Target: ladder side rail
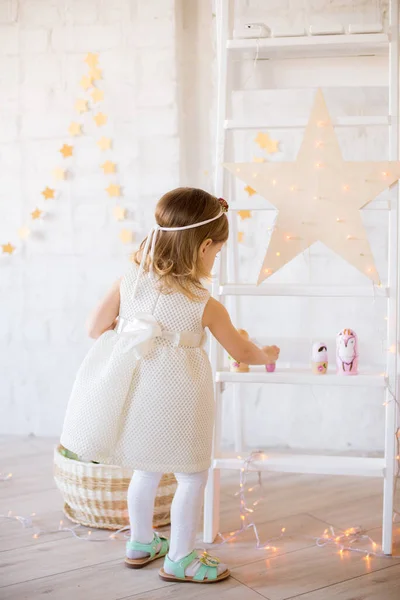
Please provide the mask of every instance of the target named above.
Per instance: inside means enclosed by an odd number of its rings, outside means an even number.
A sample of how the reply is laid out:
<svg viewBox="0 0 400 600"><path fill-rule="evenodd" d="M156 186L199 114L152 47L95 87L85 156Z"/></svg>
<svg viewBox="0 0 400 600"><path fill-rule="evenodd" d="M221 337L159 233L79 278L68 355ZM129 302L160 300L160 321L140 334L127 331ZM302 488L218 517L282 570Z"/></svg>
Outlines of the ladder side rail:
<svg viewBox="0 0 400 600"><path fill-rule="evenodd" d="M383 509L382 548L384 553L390 555L392 551L395 468L396 455L395 451L396 443L395 439L397 406L392 394L396 399L398 390L397 379L398 327L398 267L399 259L398 236L398 211L399 183L393 186L390 195L389 229L388 242L388 277L389 295L387 303L388 311L387 340L388 350L393 348L394 352L387 352L387 380L385 420L385 467ZM390 26L389 70L389 114L390 118L389 135L389 160L399 160L399 154L399 13L398 0L391 0L389 8Z"/></svg>

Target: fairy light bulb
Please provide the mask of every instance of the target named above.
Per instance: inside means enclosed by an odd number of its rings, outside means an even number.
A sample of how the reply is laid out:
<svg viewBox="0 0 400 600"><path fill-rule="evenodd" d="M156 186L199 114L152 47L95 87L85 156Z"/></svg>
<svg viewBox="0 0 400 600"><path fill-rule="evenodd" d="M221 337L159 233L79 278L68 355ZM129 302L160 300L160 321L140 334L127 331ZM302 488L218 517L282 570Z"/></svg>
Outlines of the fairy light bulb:
<svg viewBox="0 0 400 600"><path fill-rule="evenodd" d="M391 174L390 173L386 171L383 171L382 174L382 176L386 178L387 177Z"/></svg>
<svg viewBox="0 0 400 600"><path fill-rule="evenodd" d="M278 257L282 254L279 252L277 252L276 255Z"/></svg>
<svg viewBox="0 0 400 600"><path fill-rule="evenodd" d="M322 168L322 166L323 166L321 162L317 162L316 164L315 162L315 167L318 169Z"/></svg>
<svg viewBox="0 0 400 600"><path fill-rule="evenodd" d="M277 183L277 182L274 178L272 181L272 185L275 187Z"/></svg>
<svg viewBox="0 0 400 600"><path fill-rule="evenodd" d="M347 184L344 184L343 187L343 191L348 191L350 188L351 187Z"/></svg>
<svg viewBox="0 0 400 600"><path fill-rule="evenodd" d="M316 148L319 148L323 146L323 142L319 140L318 139L315 143Z"/></svg>
<svg viewBox="0 0 400 600"><path fill-rule="evenodd" d="M325 122L321 120L317 122L317 126L320 128L323 128L325 126Z"/></svg>

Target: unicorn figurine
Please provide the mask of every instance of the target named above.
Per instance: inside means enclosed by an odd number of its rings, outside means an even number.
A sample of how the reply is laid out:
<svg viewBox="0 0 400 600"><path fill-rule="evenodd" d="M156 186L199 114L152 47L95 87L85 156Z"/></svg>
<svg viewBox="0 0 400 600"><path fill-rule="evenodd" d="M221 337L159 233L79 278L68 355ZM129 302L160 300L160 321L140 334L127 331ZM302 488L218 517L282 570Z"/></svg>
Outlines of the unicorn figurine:
<svg viewBox="0 0 400 600"><path fill-rule="evenodd" d="M336 339L336 352L337 374L349 376L358 374L358 341L356 333L350 329L344 329L338 333Z"/></svg>

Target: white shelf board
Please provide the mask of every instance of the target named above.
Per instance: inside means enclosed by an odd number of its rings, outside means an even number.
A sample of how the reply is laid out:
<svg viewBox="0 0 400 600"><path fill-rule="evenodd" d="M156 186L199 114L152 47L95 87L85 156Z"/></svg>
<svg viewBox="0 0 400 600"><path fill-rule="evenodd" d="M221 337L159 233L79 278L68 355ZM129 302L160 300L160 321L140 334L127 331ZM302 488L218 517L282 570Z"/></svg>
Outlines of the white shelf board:
<svg viewBox="0 0 400 600"><path fill-rule="evenodd" d="M251 284L229 284L221 285L219 289L219 295L224 296L284 296L307 297L334 297L355 298L366 297L364 298L387 297L389 292L389 288L383 286L379 287L372 284L360 285L327 285L305 284L279 284L267 282L259 285Z"/></svg>
<svg viewBox="0 0 400 600"><path fill-rule="evenodd" d="M297 454L285 454L283 455L267 453L265 460L259 461L255 461L251 466L251 470L258 471L267 471L310 474L331 475L341 475L383 477L384 473L385 463L384 458L356 457L352 457ZM239 470L245 467L245 463L244 459L234 458L215 458L213 462L214 468Z"/></svg>
<svg viewBox="0 0 400 600"><path fill-rule="evenodd" d="M258 51L259 58L273 58L278 59L291 58L345 57L388 55L389 44L387 34L381 33L366 34L320 35L310 36L249 39L233 39L227 40L227 49L233 51L247 52L252 56Z"/></svg>
<svg viewBox="0 0 400 600"><path fill-rule="evenodd" d="M270 121L266 121L254 120L253 118L247 119L228 119L224 121L224 129L230 130L265 129L282 129L305 128L310 120L305 116L304 118L281 118L281 120L275 118ZM390 117L386 115L358 115L354 116L332 117L332 124L337 127L352 127L375 126L388 126L390 123Z"/></svg>
<svg viewBox="0 0 400 600"><path fill-rule="evenodd" d="M274 373L269 373L262 367L250 367L250 371L246 373L238 373L232 372L227 369L217 371L216 376L216 382L233 383L257 383L288 384L297 385L347 387L367 387L384 388L386 384L386 378L383 373L369 372L362 372L358 375L354 376L347 376L337 375L336 372L329 372L324 375L314 375L310 369L286 368L277 368Z"/></svg>

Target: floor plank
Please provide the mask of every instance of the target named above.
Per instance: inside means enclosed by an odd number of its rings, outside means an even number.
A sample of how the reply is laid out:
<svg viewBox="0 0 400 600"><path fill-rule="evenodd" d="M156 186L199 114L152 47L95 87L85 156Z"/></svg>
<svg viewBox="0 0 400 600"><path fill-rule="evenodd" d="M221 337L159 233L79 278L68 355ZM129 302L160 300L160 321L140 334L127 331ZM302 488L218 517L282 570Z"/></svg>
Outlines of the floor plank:
<svg viewBox="0 0 400 600"><path fill-rule="evenodd" d="M292 600L299 598L302 600L333 600L383 600L400 598L400 565L393 565L380 571L372 573L334 585L301 596L293 596Z"/></svg>
<svg viewBox="0 0 400 600"><path fill-rule="evenodd" d="M364 560L360 555L347 553L342 556L329 547L321 548L314 546L297 552L289 553L277 557L259 561L234 570L235 578L271 600L285 600L294 596L303 594L384 568L392 564L400 564L400 559L374 557L368 561Z"/></svg>

